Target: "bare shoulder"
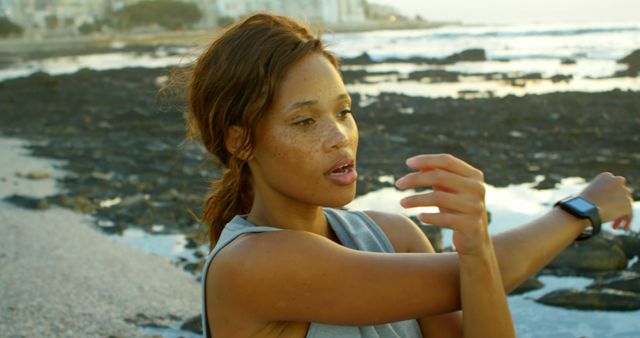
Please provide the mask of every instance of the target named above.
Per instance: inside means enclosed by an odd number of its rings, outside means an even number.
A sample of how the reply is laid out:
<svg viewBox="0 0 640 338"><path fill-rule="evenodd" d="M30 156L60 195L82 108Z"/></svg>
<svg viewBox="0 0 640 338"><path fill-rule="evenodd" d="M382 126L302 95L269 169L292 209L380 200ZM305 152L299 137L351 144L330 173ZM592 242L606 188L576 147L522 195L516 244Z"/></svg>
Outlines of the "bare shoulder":
<svg viewBox="0 0 640 338"><path fill-rule="evenodd" d="M410 219L406 216L398 214L369 210L363 211L375 222L381 227L393 245L396 252L435 252L429 240L419 227Z"/></svg>
<svg viewBox="0 0 640 338"><path fill-rule="evenodd" d="M347 248L327 238L303 231L284 230L273 232L250 234L237 239L221 250L213 260L207 274L206 284L208 316L214 335L225 336L224 330L231 336L251 336L266 325L281 322L319 322L341 325L370 325L421 317L434 313L450 312L458 307L457 267L453 256L424 254L366 252ZM248 331L244 335L230 334L240 326ZM399 216L386 216L391 218L383 224L395 225ZM424 236L417 227L412 234ZM407 223L400 223L400 227L410 229ZM420 295L419 302L415 295Z"/></svg>
<svg viewBox="0 0 640 338"><path fill-rule="evenodd" d="M297 279L305 276L306 269L299 268L310 265L303 255L291 254L302 251L311 254L331 255L336 246L340 250L340 245L332 246L330 241L319 236L301 231L278 231L276 232L250 233L241 235L218 252L207 271L206 286L206 298L208 321L214 336L229 336L246 337L255 336L259 331L277 324L277 319L288 319L286 314L282 317L272 312L273 306L283 292L277 288L290 282L295 284Z"/></svg>

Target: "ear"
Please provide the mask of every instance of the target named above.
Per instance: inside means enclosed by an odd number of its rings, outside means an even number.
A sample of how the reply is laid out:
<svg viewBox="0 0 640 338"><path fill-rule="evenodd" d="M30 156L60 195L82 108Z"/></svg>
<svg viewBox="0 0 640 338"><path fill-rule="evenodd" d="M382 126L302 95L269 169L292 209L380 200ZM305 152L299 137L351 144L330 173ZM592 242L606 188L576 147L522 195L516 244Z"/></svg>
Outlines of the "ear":
<svg viewBox="0 0 640 338"><path fill-rule="evenodd" d="M248 149L241 149L246 133L245 129L239 126L234 125L230 127L225 139L225 146L228 152L235 156L247 162L249 153Z"/></svg>

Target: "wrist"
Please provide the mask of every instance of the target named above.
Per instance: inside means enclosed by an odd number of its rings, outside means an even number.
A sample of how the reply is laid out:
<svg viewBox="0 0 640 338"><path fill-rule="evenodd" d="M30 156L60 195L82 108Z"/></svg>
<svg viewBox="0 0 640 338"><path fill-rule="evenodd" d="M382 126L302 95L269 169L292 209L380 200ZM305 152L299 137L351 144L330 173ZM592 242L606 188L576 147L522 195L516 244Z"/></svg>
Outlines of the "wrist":
<svg viewBox="0 0 640 338"><path fill-rule="evenodd" d="M574 239L577 238L587 229L591 227L591 222L587 219L581 219L574 216L568 213L559 207L560 206L556 206L549 212L555 221L553 223L560 224L564 227L573 229Z"/></svg>
<svg viewBox="0 0 640 338"><path fill-rule="evenodd" d="M600 210L597 205L592 202L588 199L582 196L570 196L557 202L554 206L558 209L577 220L586 221L586 222L580 222L583 231L580 233L576 239L578 241L587 239L595 235L600 232L601 224ZM588 224L584 227L584 223Z"/></svg>
<svg viewBox="0 0 640 338"><path fill-rule="evenodd" d="M457 252L461 260L482 260L494 256L494 249L490 237L485 243L483 243L473 250L472 251L468 250L464 252Z"/></svg>

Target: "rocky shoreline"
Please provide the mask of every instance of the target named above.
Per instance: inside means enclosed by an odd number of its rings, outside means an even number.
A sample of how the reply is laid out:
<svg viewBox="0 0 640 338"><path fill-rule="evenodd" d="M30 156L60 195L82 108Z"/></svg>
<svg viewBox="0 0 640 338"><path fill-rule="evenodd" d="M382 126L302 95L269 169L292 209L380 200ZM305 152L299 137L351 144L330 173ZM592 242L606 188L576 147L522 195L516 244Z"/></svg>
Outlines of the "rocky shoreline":
<svg viewBox="0 0 640 338"><path fill-rule="evenodd" d="M205 241L204 227L196 222L192 212L197 215L211 180L219 176L222 169L208 157L202 146L185 140L180 99L157 94L170 69L126 68L106 71L81 70L75 74L56 76L40 73L28 77L0 82L0 134L30 140L34 155L68 161L64 169L71 174L61 179L62 193L44 198L32 198L15 195L6 200L12 203L37 209L46 209L53 204L94 215L100 228L111 233L118 233L130 226L137 226L153 233L183 233L190 237L189 247L196 248ZM544 175L537 188L551 188L563 178L576 176L589 179L603 170L624 175L635 190L634 199L640 201L640 148L640 92L615 90L603 93L560 93L465 100L446 98L438 99L383 93L365 103L359 95L353 94L355 116L360 130L358 196L391 185L389 181L379 180L380 176L400 177L406 173L405 158L420 153L452 153L484 171L488 183L497 186L534 181L535 176ZM189 264L183 266L197 274L202 264ZM356 79L347 70L345 80L348 84ZM562 273L566 270L550 268L546 273ZM569 274L579 274L580 269L569 268ZM196 255L201 256L206 253L196 250ZM637 253L624 259L637 257Z"/></svg>

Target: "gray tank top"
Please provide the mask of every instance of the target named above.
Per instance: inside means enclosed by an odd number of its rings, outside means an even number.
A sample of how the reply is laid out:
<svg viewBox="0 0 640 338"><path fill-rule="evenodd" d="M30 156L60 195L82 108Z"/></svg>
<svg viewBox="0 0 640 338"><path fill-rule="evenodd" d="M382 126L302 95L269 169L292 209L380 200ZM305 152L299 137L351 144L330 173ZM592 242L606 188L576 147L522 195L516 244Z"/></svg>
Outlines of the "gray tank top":
<svg viewBox="0 0 640 338"><path fill-rule="evenodd" d="M394 252L393 246L379 226L366 214L360 211L347 211L335 209L325 208L323 210L328 222L343 246L357 250L375 252ZM368 326L347 326L316 323L310 323L306 337L313 338L422 338L418 322L414 319L384 324ZM226 225L216 245L207 258L202 274L202 285L203 291L202 312L203 338L211 338L207 319L205 286L208 268L212 260L219 251L241 234L248 233L283 230L276 227L256 226L240 216L236 216Z"/></svg>

